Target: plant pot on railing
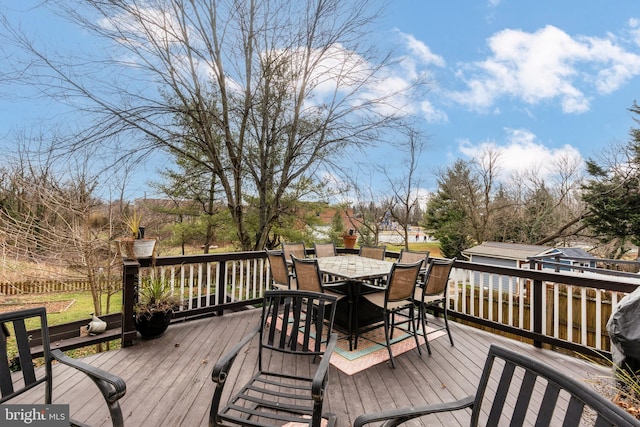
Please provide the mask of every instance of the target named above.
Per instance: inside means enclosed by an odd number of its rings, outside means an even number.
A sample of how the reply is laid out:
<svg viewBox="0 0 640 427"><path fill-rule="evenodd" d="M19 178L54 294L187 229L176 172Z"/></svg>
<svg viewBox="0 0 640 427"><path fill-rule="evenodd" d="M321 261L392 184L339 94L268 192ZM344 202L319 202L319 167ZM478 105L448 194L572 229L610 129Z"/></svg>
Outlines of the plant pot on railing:
<svg viewBox="0 0 640 427"><path fill-rule="evenodd" d="M125 238L116 240L118 247L118 251L124 259L133 260L151 258L155 255L155 249L157 241L156 239L144 238L140 239Z"/></svg>
<svg viewBox="0 0 640 427"><path fill-rule="evenodd" d="M342 236L343 240L344 247L347 249L354 249L357 239L357 235L353 229L350 229L349 231Z"/></svg>
<svg viewBox="0 0 640 427"><path fill-rule="evenodd" d="M149 258L153 258L155 254L155 249L157 241L156 239L145 238L145 227L140 224L141 219L141 215L134 210L131 215L123 214L123 222L130 233L128 237L116 240L118 247L118 251L124 259L135 260Z"/></svg>

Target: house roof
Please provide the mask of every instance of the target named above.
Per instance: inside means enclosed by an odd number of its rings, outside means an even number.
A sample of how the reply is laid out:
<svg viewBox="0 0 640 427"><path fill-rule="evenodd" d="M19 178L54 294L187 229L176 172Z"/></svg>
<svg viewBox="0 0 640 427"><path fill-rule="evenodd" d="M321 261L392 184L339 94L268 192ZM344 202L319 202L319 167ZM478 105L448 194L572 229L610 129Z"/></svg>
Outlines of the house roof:
<svg viewBox="0 0 640 427"><path fill-rule="evenodd" d="M594 259L598 258L581 248L569 247L558 247L560 248L555 248L552 252L547 255L553 256L560 255L565 258L589 258Z"/></svg>
<svg viewBox="0 0 640 427"><path fill-rule="evenodd" d="M476 256L486 256L494 258L517 260L526 260L528 257L541 255L553 249L553 247L537 245L521 244L498 242L483 242L482 244L465 250L461 253L467 257Z"/></svg>

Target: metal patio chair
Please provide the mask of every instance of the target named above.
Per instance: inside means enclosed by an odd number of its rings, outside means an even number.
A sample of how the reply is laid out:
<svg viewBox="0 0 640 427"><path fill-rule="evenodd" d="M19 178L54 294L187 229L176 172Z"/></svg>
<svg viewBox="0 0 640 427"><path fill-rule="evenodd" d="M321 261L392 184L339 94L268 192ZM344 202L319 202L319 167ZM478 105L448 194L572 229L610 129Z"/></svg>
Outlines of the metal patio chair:
<svg viewBox="0 0 640 427"><path fill-rule="evenodd" d="M417 280L422 263L421 260L411 264L403 264L395 263L392 268L384 290L372 293L368 293L362 296L383 312L383 316L385 340L384 344L388 351L390 357L391 367L395 369L395 364L391 347L391 339L393 335L393 328L397 326L395 322L395 314L404 311L408 312L408 320L401 322L409 325L404 330L411 335L415 340L417 349L420 355L421 353L420 345L418 339L417 328L415 314L415 305L413 299ZM356 327L357 334L356 337L356 349L359 333Z"/></svg>
<svg viewBox="0 0 640 427"><path fill-rule="evenodd" d="M380 260L384 260L386 255L386 246L385 245L381 246L361 246L359 252L359 256Z"/></svg>
<svg viewBox="0 0 640 427"><path fill-rule="evenodd" d="M265 292L262 308L261 322L228 353L219 359L212 371L212 379L216 385L210 410L209 426L239 425L244 426L281 426L286 423L316 427L320 427L322 418L327 419L329 427L335 425L335 415L322 413L328 380L329 362L336 344L337 336L332 330L335 316L336 298L326 294L296 290L270 290ZM229 374L236 358L252 342L258 337L258 360L257 369L246 384L221 407L221 402L225 384L229 382L233 388L237 378ZM246 366L238 367L242 371L256 367L253 361ZM306 316L314 310L317 316ZM315 363L319 356L321 361Z"/></svg>
<svg viewBox="0 0 640 427"><path fill-rule="evenodd" d="M314 249L316 258L325 257L331 257L337 255L335 244L333 242L325 243L314 243Z"/></svg>
<svg viewBox="0 0 640 427"><path fill-rule="evenodd" d="M269 261L269 266L271 274L272 283L271 285L273 289L296 289L296 283L290 272L282 251L272 250L265 250Z"/></svg>
<svg viewBox="0 0 640 427"><path fill-rule="evenodd" d="M116 427L124 426L124 423L119 401L126 393L126 385L124 380L103 370L67 356L60 350L50 348L49 334L45 307L39 307L11 312L0 313L0 368L0 390L2 394L0 404L9 404L15 398L39 386L44 388L44 404L52 404L53 383L54 377L52 365L53 361L72 367L88 376L98 388L108 407L112 425ZM31 337L27 329L27 325L32 329L40 328L42 336L43 364L40 368L35 368L30 346ZM15 345L18 353L17 358L10 358L8 352L8 344ZM80 426L84 425L70 419L70 426Z"/></svg>
<svg viewBox="0 0 640 427"><path fill-rule="evenodd" d="M304 242L284 242L281 244L284 257L287 262L291 259L291 255L294 255L299 258L306 258L306 250Z"/></svg>
<svg viewBox="0 0 640 427"><path fill-rule="evenodd" d="M448 307L447 300L448 284L451 271L456 258L449 259L443 258L431 258L427 267L425 283L416 287L414 299L419 308L418 318L419 318L428 353L431 354L431 351L428 339L429 334L442 330L446 330L452 347L454 344L448 322ZM444 321L444 325L436 328L427 333L426 327L427 325L426 314L427 310L435 308L442 312Z"/></svg>
<svg viewBox="0 0 640 427"><path fill-rule="evenodd" d="M535 359L492 344L489 350L479 384L475 394L457 401L402 408L358 416L354 422L353 427L360 427L374 422L385 427L398 426L419 417L426 417L431 414L463 410L471 410L469 426L489 426L508 425L513 426L534 425L538 426L585 425L627 427L640 426L639 421L582 381L578 381ZM515 404L506 404L510 391L518 394ZM542 396L541 404L532 405L532 394Z"/></svg>

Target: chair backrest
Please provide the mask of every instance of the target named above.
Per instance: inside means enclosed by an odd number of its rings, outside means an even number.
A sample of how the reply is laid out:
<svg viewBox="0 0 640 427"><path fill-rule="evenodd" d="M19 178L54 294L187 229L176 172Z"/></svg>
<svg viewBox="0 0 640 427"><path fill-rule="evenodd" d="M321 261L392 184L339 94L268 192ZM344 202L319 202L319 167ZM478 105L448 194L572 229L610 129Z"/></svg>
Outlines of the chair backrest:
<svg viewBox="0 0 640 427"><path fill-rule="evenodd" d="M325 243L314 243L314 249L316 258L337 256L335 245L333 242Z"/></svg>
<svg viewBox="0 0 640 427"><path fill-rule="evenodd" d="M450 274L456 258L447 259L445 258L431 258L428 265L426 276L426 283L424 287L424 295L445 295L447 288Z"/></svg>
<svg viewBox="0 0 640 427"><path fill-rule="evenodd" d="M291 258L293 262L293 269L296 277L297 289L300 290L323 293L321 273L319 269L317 258L299 258L292 254Z"/></svg>
<svg viewBox="0 0 640 427"><path fill-rule="evenodd" d="M398 259L398 263L414 263L420 260L423 261L422 268L425 268L427 264L430 252L428 251L415 251L407 250L403 248L400 253L400 255Z"/></svg>
<svg viewBox="0 0 640 427"><path fill-rule="evenodd" d="M386 246L361 246L359 252L359 256L380 260L384 260L386 255Z"/></svg>
<svg viewBox="0 0 640 427"><path fill-rule="evenodd" d="M266 349L282 353L291 353L300 355L319 356L324 355L324 346L333 330L336 306L336 297L331 295L297 290L269 290L265 292L262 309L262 315L259 350L260 357L259 361L261 371Z"/></svg>
<svg viewBox="0 0 640 427"><path fill-rule="evenodd" d="M267 256L268 257L272 280L277 283L287 288L291 288L290 278L288 268L282 251L266 250Z"/></svg>
<svg viewBox="0 0 640 427"><path fill-rule="evenodd" d="M299 258L306 258L306 251L305 247L304 242L287 243L286 242L282 244L282 250L284 254L285 260L291 260L290 255L294 255Z"/></svg>
<svg viewBox="0 0 640 427"><path fill-rule="evenodd" d="M413 297L418 277L422 263L422 260L409 264L404 264L394 263L388 277L385 295L385 300L391 302L404 300Z"/></svg>
<svg viewBox="0 0 640 427"><path fill-rule="evenodd" d="M46 311L44 306L11 312L0 313L0 322L3 326L0 330L0 388L1 394L0 403L3 403L25 392L38 384L45 384L45 404L51 404L52 386L52 373L51 356ZM44 355L44 369L34 369L30 348L30 335L27 330L27 321L30 329L40 328L42 332L42 344ZM12 371L17 371L19 367L21 379L12 377ZM17 355L9 354L8 348L17 348Z"/></svg>
<svg viewBox="0 0 640 427"><path fill-rule="evenodd" d="M543 426L558 425L639 426L638 421L625 411L582 381L576 380L537 360L514 351L491 345L475 398L470 425L539 425ZM515 405L505 405L507 393L515 390L518 394ZM531 395L543 396L540 406L531 404ZM586 422L580 423L581 417L586 417ZM593 411L584 411L589 407Z"/></svg>

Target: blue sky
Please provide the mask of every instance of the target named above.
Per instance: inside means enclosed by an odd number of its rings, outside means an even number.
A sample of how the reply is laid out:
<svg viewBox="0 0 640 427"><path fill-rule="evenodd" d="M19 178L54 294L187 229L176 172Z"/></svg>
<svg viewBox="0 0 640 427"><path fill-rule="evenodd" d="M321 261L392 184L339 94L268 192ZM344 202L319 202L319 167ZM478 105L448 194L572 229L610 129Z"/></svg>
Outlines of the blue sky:
<svg viewBox="0 0 640 427"><path fill-rule="evenodd" d="M427 73L431 81L428 94L415 105L421 129L428 136L428 146L422 157L423 186L428 190L435 190L435 171L459 158L474 159L487 143L501 150L501 164L506 172L535 168L542 177L548 172L545 168L564 155L580 160L594 156L614 143L626 141L634 123L628 110L640 92L640 5L637 0L587 1L458 0L454 1L394 0L378 28L381 39L394 45L398 55L404 55L405 69L413 67ZM21 97L17 98L12 88L0 80L0 135L2 145L10 151L13 132L56 119L59 112L57 105L39 97L32 97L24 87L20 88ZM42 11L10 14L25 30L52 45L90 44L79 31ZM392 141L372 152L372 157L383 158L390 163L399 161ZM27 9L32 2L23 3L10 0L0 0L0 10Z"/></svg>
<svg viewBox="0 0 640 427"><path fill-rule="evenodd" d="M534 167L544 174L544 166L563 154L584 159L594 156L614 143L627 141L630 128L635 125L628 110L640 94L640 3L633 1L518 1L514 0L440 1L400 0L394 4L384 21L411 42L414 57L423 56L434 82L425 102L428 107L423 114L424 129L430 136L424 163L431 172L437 164L449 164L451 159L475 157L484 144L492 144L502 150L502 165L508 171Z"/></svg>

